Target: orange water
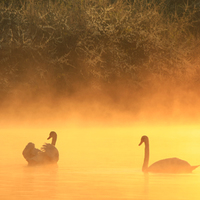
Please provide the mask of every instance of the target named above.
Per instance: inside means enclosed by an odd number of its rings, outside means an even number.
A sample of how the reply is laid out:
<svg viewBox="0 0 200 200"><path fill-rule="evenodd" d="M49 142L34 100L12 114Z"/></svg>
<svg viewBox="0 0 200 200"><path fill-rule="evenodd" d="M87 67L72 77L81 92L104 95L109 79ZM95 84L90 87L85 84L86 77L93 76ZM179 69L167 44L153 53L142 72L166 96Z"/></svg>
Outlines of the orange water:
<svg viewBox="0 0 200 200"><path fill-rule="evenodd" d="M28 167L26 162L22 156L22 150L28 142L33 142L38 149L43 143L47 142L46 138L51 130L45 127L41 128L32 127L26 128L1 129L1 144L0 149L1 153L0 172L0 199L5 200L38 200L46 199L50 200L73 199L81 200L85 199L90 200L118 199L149 200L165 200L173 199L177 200L200 199L200 193L199 189L200 181L200 168L198 168L191 174L152 174L144 175L141 170L144 152L144 146L138 146L141 135L148 135L150 140L150 164L160 159L171 157L178 157L187 161L192 165L200 164L200 127L196 126L144 126L118 127L83 127L74 126L54 129L58 135L57 145L60 155L60 159L57 165L45 166Z"/></svg>

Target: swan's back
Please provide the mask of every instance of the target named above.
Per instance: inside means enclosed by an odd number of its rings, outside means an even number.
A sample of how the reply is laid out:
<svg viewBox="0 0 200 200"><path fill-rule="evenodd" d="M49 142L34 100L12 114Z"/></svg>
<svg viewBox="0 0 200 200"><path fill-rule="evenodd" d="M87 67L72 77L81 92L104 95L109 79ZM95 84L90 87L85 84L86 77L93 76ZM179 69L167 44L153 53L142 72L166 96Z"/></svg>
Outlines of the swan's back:
<svg viewBox="0 0 200 200"><path fill-rule="evenodd" d="M160 160L154 163L150 166L148 168L148 172L159 173L191 173L197 166L192 166L186 161L176 158L168 158L166 159Z"/></svg>

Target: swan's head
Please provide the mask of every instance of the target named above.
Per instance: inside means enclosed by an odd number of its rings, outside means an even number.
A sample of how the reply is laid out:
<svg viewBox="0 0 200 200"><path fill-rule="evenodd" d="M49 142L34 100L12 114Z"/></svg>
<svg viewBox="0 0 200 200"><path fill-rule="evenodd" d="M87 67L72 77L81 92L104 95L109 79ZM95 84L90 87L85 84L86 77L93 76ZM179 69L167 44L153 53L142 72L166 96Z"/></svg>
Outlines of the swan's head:
<svg viewBox="0 0 200 200"><path fill-rule="evenodd" d="M148 141L148 137L144 135L144 136L141 137L141 142L140 140L139 146L143 143L149 142Z"/></svg>
<svg viewBox="0 0 200 200"><path fill-rule="evenodd" d="M47 139L48 141L51 137L52 139L52 143L51 144L55 146L57 138L57 135L55 131L51 131L48 138Z"/></svg>
<svg viewBox="0 0 200 200"><path fill-rule="evenodd" d="M46 139L49 140L51 138L53 138L57 136L56 132L55 131L51 131L48 138Z"/></svg>

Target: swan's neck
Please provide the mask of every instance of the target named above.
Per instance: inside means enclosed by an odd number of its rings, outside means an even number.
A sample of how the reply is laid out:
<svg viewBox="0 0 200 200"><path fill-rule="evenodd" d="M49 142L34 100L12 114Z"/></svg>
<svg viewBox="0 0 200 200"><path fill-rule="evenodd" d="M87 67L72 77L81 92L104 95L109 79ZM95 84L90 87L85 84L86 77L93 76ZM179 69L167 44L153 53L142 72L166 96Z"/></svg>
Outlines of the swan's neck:
<svg viewBox="0 0 200 200"><path fill-rule="evenodd" d="M143 172L147 172L148 170L149 156L149 141L146 141L145 144L145 150L144 161L142 169Z"/></svg>
<svg viewBox="0 0 200 200"><path fill-rule="evenodd" d="M55 146L57 138L57 135L55 135L54 137L53 135L52 142L51 144Z"/></svg>

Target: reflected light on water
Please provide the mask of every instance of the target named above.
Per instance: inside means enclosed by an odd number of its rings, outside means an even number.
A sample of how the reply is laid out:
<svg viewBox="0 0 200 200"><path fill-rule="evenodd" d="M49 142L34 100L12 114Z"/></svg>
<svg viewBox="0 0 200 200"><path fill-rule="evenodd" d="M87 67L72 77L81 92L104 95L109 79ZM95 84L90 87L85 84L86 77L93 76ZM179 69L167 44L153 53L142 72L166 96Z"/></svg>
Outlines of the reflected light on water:
<svg viewBox="0 0 200 200"><path fill-rule="evenodd" d="M150 164L158 160L170 157L176 157L186 160L192 165L196 165L200 164L200 151L199 147L200 137L199 133L200 127L194 126L181 127L175 126L168 127L164 126L136 126L134 127L72 127L58 128L54 129L58 135L58 139L56 145L60 154L60 159L57 165L51 165L28 167L26 162L22 155L23 149L29 141L35 143L36 148L40 148L47 140L48 135L51 130L45 128L11 129L2 129L1 159L0 170L0 199L7 200L25 200L55 199L60 200L69 199L76 200L89 199L93 200L112 199L159 200L180 199L186 200L190 199L197 200L200 198L199 188L200 180L200 167L190 174L143 174L141 170L143 161L144 151L143 147L138 146L142 135L148 135L150 142Z"/></svg>

